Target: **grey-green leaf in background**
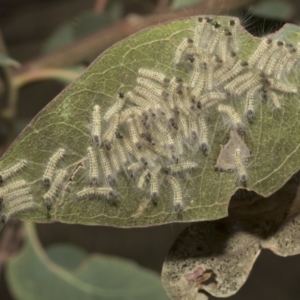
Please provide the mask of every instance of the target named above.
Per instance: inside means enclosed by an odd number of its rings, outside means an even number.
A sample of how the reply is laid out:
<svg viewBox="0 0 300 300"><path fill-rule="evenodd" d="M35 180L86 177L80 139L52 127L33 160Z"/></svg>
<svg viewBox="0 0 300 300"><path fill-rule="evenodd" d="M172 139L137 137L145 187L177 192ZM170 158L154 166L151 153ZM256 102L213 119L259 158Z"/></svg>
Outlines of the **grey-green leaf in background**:
<svg viewBox="0 0 300 300"><path fill-rule="evenodd" d="M214 17L179 20L145 30L117 44L100 56L86 71L83 75L60 94L55 100L39 113L5 154L0 163L0 173L22 168L7 179L0 191L10 194L6 190L9 186L21 193L14 185L17 180L23 180L22 193L30 191L26 199L15 203L4 201L3 218L18 215L23 219L39 222L58 221L70 223L100 224L124 227L147 226L173 222L215 220L226 216L230 199L237 189L246 188L266 197L278 190L299 168L300 137L298 133L300 106L298 97L299 83L297 79L298 65L286 74L285 68L289 63L299 40L299 26L287 25L280 31L262 40L247 33L239 24L238 19L230 17ZM203 64L203 73L197 71L197 64L193 65L199 51L206 53L217 72L206 73L208 63ZM241 96L236 96L238 81L249 75L253 76L250 87L256 89L252 98L240 90ZM165 89L176 98L176 105L171 109L165 107L172 104L165 104L170 94L162 92L158 102L148 95ZM255 57L258 61L262 60L273 73L266 77L254 62L250 66L244 61L253 61ZM49 164L54 166L53 187L46 186L43 177ZM202 102L190 95L200 88L204 79L208 92ZM217 54L208 52L209 47L190 46L190 39L199 40L200 46L203 41L218 49ZM184 42L195 55L186 54L175 65L175 59ZM142 98L132 99L131 91L137 97L144 79L149 85ZM238 72L230 75L231 70L235 70L231 64L248 72L240 76ZM193 88L191 83L197 74L204 74L198 84ZM253 55L260 47L267 47L265 56ZM278 81L274 79L276 66L283 67ZM63 150L63 158L54 163L58 153ZM238 87L248 88L247 81L239 83ZM171 82L180 86L171 91ZM141 101L141 105L133 105L133 101ZM135 120L137 124L133 131L131 125ZM146 76L154 76L156 80L149 80ZM118 123L129 112L128 118ZM114 140L111 150L110 137ZM215 166L226 171L215 170ZM132 171L138 165L139 170Z"/></svg>
<svg viewBox="0 0 300 300"><path fill-rule="evenodd" d="M177 9L198 3L199 3L203 0L173 0L171 6L172 9Z"/></svg>
<svg viewBox="0 0 300 300"><path fill-rule="evenodd" d="M51 52L69 44L92 33L111 24L120 18L122 11L122 4L118 2L111 5L109 11L101 13L96 13L92 11L88 11L79 16L75 19L67 22L61 25L47 40L44 44L42 51L44 53L51 53Z"/></svg>
<svg viewBox="0 0 300 300"><path fill-rule="evenodd" d="M82 263L85 258L87 258L88 254L82 249L69 244L53 244L46 248L47 255L51 261L62 267L67 270L72 271Z"/></svg>
<svg viewBox="0 0 300 300"><path fill-rule="evenodd" d="M6 276L10 289L17 300L77 299L80 300L84 299L103 300L108 299L121 300L125 299L132 300L149 299L168 300L161 284L158 276L130 262L116 258L97 255L92 255L83 259L84 252L77 249L71 246L58 247L52 248L50 256L55 258L55 262L50 259L40 244L33 224L26 223L27 238L22 250L19 254L8 262L6 270ZM64 261L62 266L56 264L63 258L69 262Z"/></svg>

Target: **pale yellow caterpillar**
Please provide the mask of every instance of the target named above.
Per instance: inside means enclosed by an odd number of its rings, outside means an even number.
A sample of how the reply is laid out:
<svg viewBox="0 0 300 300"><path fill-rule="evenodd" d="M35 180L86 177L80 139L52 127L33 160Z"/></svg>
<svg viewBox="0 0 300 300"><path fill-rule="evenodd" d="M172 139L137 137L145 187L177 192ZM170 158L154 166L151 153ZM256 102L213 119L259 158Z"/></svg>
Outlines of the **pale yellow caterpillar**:
<svg viewBox="0 0 300 300"><path fill-rule="evenodd" d="M89 182L91 185L95 185L99 184L99 170L97 158L96 153L93 147L88 147L87 149L88 157L89 175Z"/></svg>
<svg viewBox="0 0 300 300"><path fill-rule="evenodd" d="M9 168L2 171L0 171L0 182L4 182L20 171L27 165L27 161L25 160L21 160L14 165Z"/></svg>
<svg viewBox="0 0 300 300"><path fill-rule="evenodd" d="M109 187L101 187L97 188L93 187L89 187L77 192L77 198L80 199L89 199L96 198L94 199L103 198L110 200L108 199L116 198L116 195L113 189Z"/></svg>
<svg viewBox="0 0 300 300"><path fill-rule="evenodd" d="M58 171L56 177L55 177L51 186L44 196L43 197L44 202L48 210L50 210L52 205L56 200L61 190L67 176L67 171L62 169Z"/></svg>
<svg viewBox="0 0 300 300"><path fill-rule="evenodd" d="M236 148L234 156L235 164L238 176L239 181L243 184L242 185L246 186L247 180L247 175L245 167L243 163L241 154L241 150L240 148Z"/></svg>
<svg viewBox="0 0 300 300"><path fill-rule="evenodd" d="M119 113L120 109L121 110L125 103L125 97L123 93L119 93L116 103L108 109L108 110L105 114L103 118L107 123L114 115Z"/></svg>
<svg viewBox="0 0 300 300"><path fill-rule="evenodd" d="M235 130L240 132L241 131L244 129L244 125L240 117L236 111L231 106L227 105L219 104L218 107L218 111L223 114L227 116L231 123L231 125Z"/></svg>
<svg viewBox="0 0 300 300"><path fill-rule="evenodd" d="M99 105L94 105L93 109L92 118L92 128L91 132L92 138L93 143L98 146L101 146L102 141L101 140L101 109Z"/></svg>
<svg viewBox="0 0 300 300"><path fill-rule="evenodd" d="M57 166L59 162L63 158L65 154L65 150L62 148L60 148L51 156L47 164L46 169L43 175L43 181L45 185L50 186L52 182L54 174L56 170Z"/></svg>
<svg viewBox="0 0 300 300"><path fill-rule="evenodd" d="M172 176L168 176L167 175L166 180L171 187L173 192L173 206L175 211L179 213L181 213L182 212L184 208L182 191L181 187L178 181Z"/></svg>

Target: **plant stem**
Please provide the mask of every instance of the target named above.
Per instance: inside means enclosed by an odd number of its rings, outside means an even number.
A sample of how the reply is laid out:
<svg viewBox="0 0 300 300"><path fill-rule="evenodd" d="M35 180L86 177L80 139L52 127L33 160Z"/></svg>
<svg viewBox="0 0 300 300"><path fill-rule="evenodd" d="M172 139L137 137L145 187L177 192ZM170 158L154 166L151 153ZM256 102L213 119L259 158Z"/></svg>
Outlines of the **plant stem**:
<svg viewBox="0 0 300 300"><path fill-rule="evenodd" d="M34 81L47 80L52 79L60 81L60 82L69 83L76 79L79 75L78 73L70 70L65 69L61 69L47 68L48 69L34 70L30 71L32 72L22 73L18 75L19 76L14 77L13 83L15 87L15 88L19 89L23 86L29 83L36 82Z"/></svg>
<svg viewBox="0 0 300 300"><path fill-rule="evenodd" d="M13 70L8 66L3 66L4 82L2 82L1 81L3 89L1 90L6 91L7 105L0 113L0 117L6 121L8 129L8 141L12 140L13 139L16 110L18 98L18 92L13 83ZM7 51L5 43L1 31L0 33L0 52L7 54Z"/></svg>
<svg viewBox="0 0 300 300"><path fill-rule="evenodd" d="M17 220L13 220L8 224L5 227L1 236L0 245L0 276L2 272L4 264L9 258L11 256L16 253L17 250L19 249L24 238L24 229L21 222Z"/></svg>

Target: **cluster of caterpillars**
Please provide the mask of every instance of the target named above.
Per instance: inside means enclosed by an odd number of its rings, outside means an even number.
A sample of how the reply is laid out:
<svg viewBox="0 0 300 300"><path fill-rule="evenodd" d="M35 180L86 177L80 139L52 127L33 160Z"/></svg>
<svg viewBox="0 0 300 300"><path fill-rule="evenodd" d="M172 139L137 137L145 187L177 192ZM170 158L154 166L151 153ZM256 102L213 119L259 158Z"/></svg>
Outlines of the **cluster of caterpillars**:
<svg viewBox="0 0 300 300"><path fill-rule="evenodd" d="M5 224L10 218L22 212L33 209L36 205L34 201L33 202L33 197L28 184L24 179L17 180L13 180L13 177L19 173L23 169L27 166L27 160L21 160L12 166L4 170L0 171L0 214L1 218L0 219L1 223Z"/></svg>
<svg viewBox="0 0 300 300"><path fill-rule="evenodd" d="M91 142L86 151L86 164L88 171L88 183L86 187L77 193L78 199L97 199L116 200L119 193L115 189L117 177L122 171L139 191L147 191L154 204L158 199L161 185L164 181L170 186L173 192L173 205L176 211L181 212L183 208L183 193L177 177L198 167L196 162L182 159L185 144L191 148L199 147L196 141L199 136L197 131L198 125L194 117L190 123L182 117L186 130L184 138L175 117L171 111L162 106L158 98L144 85L150 85L157 88L165 97L171 88L170 80L161 73L140 69L141 76L137 79L138 84L133 92L120 93L115 104L102 114L101 107L97 104L93 106L91 128ZM140 101L142 102L140 106L136 105ZM143 97L137 92L144 93ZM148 104L152 100L152 105Z"/></svg>
<svg viewBox="0 0 300 300"><path fill-rule="evenodd" d="M255 109L260 100L268 100L273 108L279 110L281 106L280 97L286 93L296 94L297 88L286 81L286 76L299 60L298 48L284 42L263 37L261 43L247 62L239 59L240 47L236 20L230 20L226 26L207 18L198 18L193 38L184 38L175 51L174 56L175 67L188 66L190 73L188 83L177 77L170 78L161 72L142 68L138 70L136 85L132 90L119 93L115 103L103 114L98 103L93 107L91 132L93 145L88 147L87 152L89 171L89 187L77 194L79 198L103 197L108 198L117 197L117 192L112 188L119 172L123 172L133 179L137 189L147 192L155 204L158 199L162 185L167 184L173 193L173 206L176 212L182 212L184 205L183 197L184 191L180 182L183 176L200 166L195 159L195 154L200 150L207 156L210 148L210 127L208 121L209 110L216 109L224 118L225 124L229 124L230 130L243 137L247 123L253 123L255 118ZM249 156L242 139L235 138L235 147L232 151L231 157L230 170L236 170L239 182L245 186L247 182L246 163ZM236 100L244 103L244 113L240 115L232 104ZM283 66L275 64L281 56L287 57ZM219 169L228 170L219 159ZM106 128L102 133L102 127Z"/></svg>

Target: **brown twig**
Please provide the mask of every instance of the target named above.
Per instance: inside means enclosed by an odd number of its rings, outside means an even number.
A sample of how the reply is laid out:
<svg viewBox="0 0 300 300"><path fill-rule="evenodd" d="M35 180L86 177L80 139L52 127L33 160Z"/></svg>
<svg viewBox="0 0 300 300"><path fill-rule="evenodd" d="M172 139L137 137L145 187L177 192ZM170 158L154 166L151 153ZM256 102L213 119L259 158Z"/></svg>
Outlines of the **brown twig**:
<svg viewBox="0 0 300 300"><path fill-rule="evenodd" d="M200 14L220 14L229 12L258 1L256 0L207 0L205 1L187 8L161 14L151 15L145 17L129 16L108 28L102 29L97 32L49 54L25 63L22 68L15 73L15 77L24 72L28 72L35 69L50 68L59 68L74 65L100 53L116 42L128 36L149 26L172 20Z"/></svg>
<svg viewBox="0 0 300 300"><path fill-rule="evenodd" d="M104 11L107 3L107 0L96 0L94 6L93 10L95 11L93 12L100 13Z"/></svg>
<svg viewBox="0 0 300 300"><path fill-rule="evenodd" d="M155 12L158 13L163 13L167 11L170 3L170 0L158 0L157 4L156 5Z"/></svg>
<svg viewBox="0 0 300 300"><path fill-rule="evenodd" d="M21 222L17 220L13 220L13 221L6 225L2 234L0 242L0 274L2 273L3 267L6 261L19 249L22 242L23 242L24 236L24 229L22 225L21 227Z"/></svg>
<svg viewBox="0 0 300 300"><path fill-rule="evenodd" d="M77 72L69 70L55 68L57 69L50 68L46 68L48 69L34 70L30 71L32 72L22 73L20 74L14 78L14 86L18 89L25 85L26 85L32 82L44 80L48 80L53 79L67 84L71 82L77 78L80 74Z"/></svg>
<svg viewBox="0 0 300 300"><path fill-rule="evenodd" d="M13 73L10 67L6 66L4 66L2 67L5 78L5 82L7 94L7 98L8 100L7 105L7 109L10 110L13 115L15 115L15 111L17 100L16 90L15 89L13 85L12 78L12 73ZM0 52L7 54L7 50L1 31L0 32Z"/></svg>

